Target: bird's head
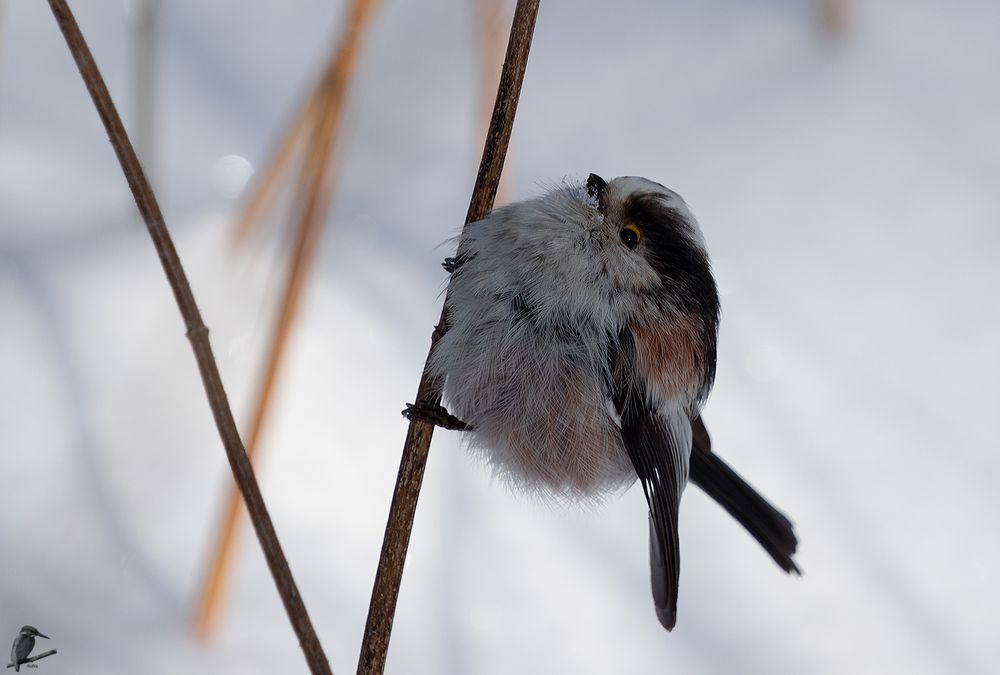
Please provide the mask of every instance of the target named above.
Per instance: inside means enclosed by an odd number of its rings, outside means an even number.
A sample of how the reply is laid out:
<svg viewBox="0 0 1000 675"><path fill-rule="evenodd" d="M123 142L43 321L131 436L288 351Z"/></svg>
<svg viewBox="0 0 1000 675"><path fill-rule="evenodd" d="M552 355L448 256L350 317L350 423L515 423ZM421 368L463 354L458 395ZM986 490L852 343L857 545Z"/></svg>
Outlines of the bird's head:
<svg viewBox="0 0 1000 675"><path fill-rule="evenodd" d="M21 628L20 635L25 636L41 637L42 638L49 639L48 636L41 633L34 626L26 625Z"/></svg>
<svg viewBox="0 0 1000 675"><path fill-rule="evenodd" d="M596 215L592 218L591 240L594 252L601 260L601 268L615 292L643 297L681 312L718 313L718 299L703 236L697 221L680 195L664 186L644 178L627 176L608 181L591 173L586 183L586 191Z"/></svg>

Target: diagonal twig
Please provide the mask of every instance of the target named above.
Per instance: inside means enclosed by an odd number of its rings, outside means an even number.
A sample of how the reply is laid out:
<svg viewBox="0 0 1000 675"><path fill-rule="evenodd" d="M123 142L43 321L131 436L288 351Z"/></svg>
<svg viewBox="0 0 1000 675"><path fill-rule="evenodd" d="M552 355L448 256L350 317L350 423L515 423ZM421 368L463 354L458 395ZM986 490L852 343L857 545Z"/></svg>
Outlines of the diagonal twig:
<svg viewBox="0 0 1000 675"><path fill-rule="evenodd" d="M311 672L329 674L331 670L289 568L238 433L208 337L208 330L202 319L186 276L159 207L88 46L65 0L49 0L49 4L106 130L138 207L152 239L183 319L218 430L235 478L240 487L268 565Z"/></svg>
<svg viewBox="0 0 1000 675"><path fill-rule="evenodd" d="M296 202L302 206L297 218L295 240L287 271L282 298L263 373L258 383L254 410L246 440L247 455L253 459L257 451L284 356L328 208L334 170L331 155L365 27L377 0L352 0L343 30L325 73L305 108L313 108L310 128L295 132L305 137L308 155L302 165ZM240 497L234 486L229 493L217 541L200 595L195 622L196 631L203 637L210 633L216 620L227 574L240 511ZM298 119L292 127L303 126ZM277 157L275 166L283 159Z"/></svg>
<svg viewBox="0 0 1000 675"><path fill-rule="evenodd" d="M401 579L416 508L433 432L433 425L418 421L411 421L408 428L378 564L357 671L361 675L380 675L384 670L386 657ZM476 182L466 219L466 224L484 218L492 206L503 167L524 74L540 0L517 0L507 51L492 117ZM428 376L426 366L416 394L416 402L435 405L441 402L441 383ZM443 309L440 321L432 336L430 351L446 329L446 309Z"/></svg>

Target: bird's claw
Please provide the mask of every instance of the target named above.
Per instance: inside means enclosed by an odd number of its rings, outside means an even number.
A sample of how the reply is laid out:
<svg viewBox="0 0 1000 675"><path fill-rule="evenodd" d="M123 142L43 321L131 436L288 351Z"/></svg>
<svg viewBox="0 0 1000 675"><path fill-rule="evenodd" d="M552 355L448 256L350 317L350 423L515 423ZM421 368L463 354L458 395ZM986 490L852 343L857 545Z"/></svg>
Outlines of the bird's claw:
<svg viewBox="0 0 1000 675"><path fill-rule="evenodd" d="M467 431L471 429L470 425L451 414L442 405L408 404L401 414L411 421L419 421L450 430L461 431Z"/></svg>

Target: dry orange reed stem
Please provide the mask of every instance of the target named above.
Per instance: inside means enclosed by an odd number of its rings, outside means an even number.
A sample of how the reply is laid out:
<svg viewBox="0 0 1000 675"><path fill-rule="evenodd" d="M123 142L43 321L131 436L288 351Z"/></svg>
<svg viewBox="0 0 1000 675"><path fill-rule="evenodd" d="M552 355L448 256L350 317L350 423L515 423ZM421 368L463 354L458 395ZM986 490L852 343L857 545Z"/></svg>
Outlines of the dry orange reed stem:
<svg viewBox="0 0 1000 675"><path fill-rule="evenodd" d="M232 244L234 248L243 243L268 210L276 196L279 185L301 145L307 138L310 131L316 128L324 91L323 82L327 79L325 74L334 71L339 50L334 50L331 54L331 60L324 69L324 76L317 85L312 88L306 101L298 110L295 117L282 137L269 162L267 168L256 182L255 189L247 200L233 229Z"/></svg>
<svg viewBox="0 0 1000 675"><path fill-rule="evenodd" d="M323 77L291 126L238 226L238 236L244 235L264 212L274 192L279 178L300 140L306 141L306 154L299 178L296 202L299 206L296 233L283 293L265 366L259 383L250 427L247 433L247 452L252 461L256 456L293 325L297 316L303 289L312 264L329 203L333 171L330 159L343 108L349 82L353 73L364 28L375 5L375 0L354 0L340 40ZM210 636L217 622L222 599L232 565L231 560L241 508L238 492L234 486L229 492L224 515L214 551L199 598L194 628L201 637Z"/></svg>
<svg viewBox="0 0 1000 675"><path fill-rule="evenodd" d="M507 0L474 0L480 55L479 92L480 136L476 142L482 142L488 131L496 93L496 88L501 72L505 53L504 34L511 21ZM498 186L495 204L501 205L509 201L510 187L510 162L507 161ZM509 148L506 158L510 158Z"/></svg>

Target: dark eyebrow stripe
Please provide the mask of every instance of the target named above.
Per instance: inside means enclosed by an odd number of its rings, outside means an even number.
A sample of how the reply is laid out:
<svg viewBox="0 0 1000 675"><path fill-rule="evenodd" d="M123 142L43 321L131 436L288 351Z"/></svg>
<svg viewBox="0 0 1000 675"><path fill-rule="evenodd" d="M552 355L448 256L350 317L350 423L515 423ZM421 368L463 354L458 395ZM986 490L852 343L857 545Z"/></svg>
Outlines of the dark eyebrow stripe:
<svg viewBox="0 0 1000 675"><path fill-rule="evenodd" d="M627 219L648 225L661 223L670 225L680 233L687 228L683 215L677 210L666 205L662 195L654 192L642 192L629 195L624 204L624 212Z"/></svg>

